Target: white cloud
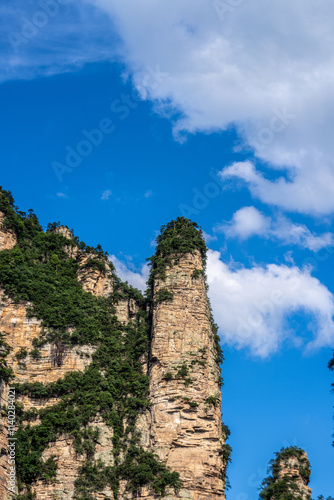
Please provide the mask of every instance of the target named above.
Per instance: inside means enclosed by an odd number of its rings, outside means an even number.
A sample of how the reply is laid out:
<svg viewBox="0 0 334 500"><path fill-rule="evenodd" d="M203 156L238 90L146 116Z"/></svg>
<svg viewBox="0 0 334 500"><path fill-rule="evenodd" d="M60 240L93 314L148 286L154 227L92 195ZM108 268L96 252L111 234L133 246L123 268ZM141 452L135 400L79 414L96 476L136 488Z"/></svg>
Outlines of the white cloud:
<svg viewBox="0 0 334 500"><path fill-rule="evenodd" d="M291 210L317 214L332 213L334 209L334 147L332 136L334 121L334 57L332 49L334 42L333 22L334 18L334 3L328 0L282 0L273 3L266 0L243 1L238 3L200 0L159 0L144 0L140 2L133 0L89 0L109 12L124 43L123 56L135 84L143 96L155 102L158 111L173 117L175 134L218 131L225 130L232 125L236 126L248 147L253 148L258 157L269 162L271 167L284 169L289 179L275 182L265 181L258 172L251 189L261 191L263 200ZM168 73L168 78L144 78L147 66ZM233 5L222 19L215 5ZM269 194L263 193L266 186Z"/></svg>
<svg viewBox="0 0 334 500"><path fill-rule="evenodd" d="M117 43L110 18L98 9L84 1L74 2L70 0L66 5L60 5L57 1L51 2L42 2L47 6L43 9L40 2L28 2L24 0L17 0L12 6L10 2L3 2L0 6L0 82L15 79L27 79L56 74L75 70L87 63L114 59Z"/></svg>
<svg viewBox="0 0 334 500"><path fill-rule="evenodd" d="M150 198L153 194L154 193L150 190L149 190L145 192L144 195L145 198Z"/></svg>
<svg viewBox="0 0 334 500"><path fill-rule="evenodd" d="M116 256L112 255L109 258L113 263L116 269L116 273L123 282L127 281L128 283L142 291L146 291L146 283L148 279L149 275L149 267L147 263L142 265L140 271L131 270L126 263L120 260Z"/></svg>
<svg viewBox="0 0 334 500"><path fill-rule="evenodd" d="M237 237L243 240L255 235L263 236L267 235L270 228L270 218L265 216L253 206L248 207L244 207L236 212L234 214L231 222L226 224L219 224L215 229L216 231L225 233L226 236L232 238Z"/></svg>
<svg viewBox="0 0 334 500"><path fill-rule="evenodd" d="M270 205L273 205L291 211L316 215L326 214L334 212L334 167L321 163L322 159L319 156L319 162L315 164L305 157L304 166L297 169L290 169L294 172L290 180L282 176L273 181L266 179L263 174L257 171L253 163L249 161L235 163L219 172L222 179L235 178L239 179L246 183L250 190L253 196Z"/></svg>
<svg viewBox="0 0 334 500"><path fill-rule="evenodd" d="M56 194L58 198L68 198L68 197L65 193L61 192L57 192L57 194Z"/></svg>
<svg viewBox="0 0 334 500"><path fill-rule="evenodd" d="M1 32L0 81L16 78L30 78L72 70L88 62L116 59L116 55L122 58L127 67L125 73L131 76L142 97L153 101L157 111L172 118L175 133L179 138L188 133L221 131L235 125L243 141L242 147L252 148L259 159L267 161L269 167L282 170L286 174L275 181L268 180L254 168L253 180L245 179L253 194L265 202L289 210L318 215L334 213L334 144L332 138L334 122L334 55L332 49L334 42L334 3L329 0L282 0L273 3L266 0L227 2L220 0L142 0L79 0L60 7L57 15L50 15L45 27L41 27L15 51L9 37L20 35L26 18L30 23L41 9L39 5L19 0L13 8L9 3L0 6ZM226 12L217 6L227 6ZM118 36L124 41L121 48Z"/></svg>
<svg viewBox="0 0 334 500"><path fill-rule="evenodd" d="M215 235L211 235L207 233L204 230L203 232L203 236L206 243L207 244L208 244L213 241L216 241L217 240L217 236Z"/></svg>
<svg viewBox="0 0 334 500"><path fill-rule="evenodd" d="M273 219L270 217L266 216L254 207L243 207L234 214L230 223L216 225L215 231L222 232L229 238L237 238L244 240L255 235L270 239L275 239L286 245L294 244L310 250L316 252L323 248L334 244L334 235L328 232L320 235L314 235L304 224L295 224L284 216L280 215Z"/></svg>
<svg viewBox="0 0 334 500"><path fill-rule="evenodd" d="M334 325L333 321L334 307L334 298L330 291L315 278L311 276L309 268L301 270L297 267L280 266L272 264L265 267L256 266L250 269L243 268L237 269L232 269L222 261L220 253L210 250L208 254L208 266L207 270L209 289L209 294L212 305L215 320L219 326L222 338L226 342L238 348L246 348L254 355L264 358L278 351L284 343L288 341L298 347L304 348L309 352L322 346L334 346ZM311 318L308 325L308 331L301 334L289 328L289 316L297 312L304 312L306 318Z"/></svg>
<svg viewBox="0 0 334 500"><path fill-rule="evenodd" d="M265 267L256 266L249 269L243 267L238 269L228 265L221 260L221 253L209 249L207 270L209 293L215 320L218 324L222 341L238 348L245 348L253 355L265 358L278 351L287 342L308 352L323 347L334 347L334 298L330 291L315 278L311 276L311 270L306 268L302 270L295 266L277 265L272 264ZM115 265L118 276L144 292L149 273L149 266L145 263L139 271L131 270L129 266L112 255L110 258ZM308 323L306 331L301 333L289 327L289 316L302 311Z"/></svg>
<svg viewBox="0 0 334 500"><path fill-rule="evenodd" d="M109 199L112 194L111 190L106 190L102 193L101 200L109 200Z"/></svg>

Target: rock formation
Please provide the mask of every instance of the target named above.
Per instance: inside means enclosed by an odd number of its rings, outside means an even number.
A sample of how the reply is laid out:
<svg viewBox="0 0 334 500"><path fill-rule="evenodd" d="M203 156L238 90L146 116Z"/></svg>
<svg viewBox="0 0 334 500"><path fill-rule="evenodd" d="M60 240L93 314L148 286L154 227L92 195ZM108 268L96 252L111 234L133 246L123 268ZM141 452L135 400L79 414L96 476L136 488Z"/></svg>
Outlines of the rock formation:
<svg viewBox="0 0 334 500"><path fill-rule="evenodd" d="M0 211L0 249L4 250L6 249L10 250L11 249L15 246L16 242L16 238L15 234L12 230L5 228L3 223L5 218L4 214Z"/></svg>
<svg viewBox="0 0 334 500"><path fill-rule="evenodd" d="M308 486L311 472L308 458L305 451L295 446L292 447L283 448L277 453L275 459L270 462L270 469L271 475L263 481L260 497L263 500L279 500L283 498L287 500L311 500L311 490Z"/></svg>
<svg viewBox="0 0 334 500"><path fill-rule="evenodd" d="M206 293L205 274L205 247L203 239L195 224L182 218L164 227L154 256L149 286L151 295L147 300L136 290L118 279L104 252L81 244L67 228L54 224L44 233L34 214L24 215L16 211L9 193L0 190L1 223L0 228L0 327L1 337L0 356L1 391L0 472L0 499L9 500L15 496L9 489L9 443L11 432L7 412L9 387L15 387L16 404L16 492L20 499L124 499L141 498L151 500L162 497L199 500L225 498L226 472L230 449L225 443L228 432L221 422L220 349Z"/></svg>
<svg viewBox="0 0 334 500"><path fill-rule="evenodd" d="M150 382L151 416L150 445L171 469L179 472L183 482L183 487L180 493L181 497L194 499L217 498L224 498L225 480L223 476L225 440L222 433L221 408L220 372L209 306L206 294L203 264L200 253L197 249L194 254L188 253L181 256L175 265L167 266L165 279L154 279L152 335L149 369ZM159 301L159 294L171 294L170 300Z"/></svg>
<svg viewBox="0 0 334 500"><path fill-rule="evenodd" d="M150 257L151 269L146 297L116 276L114 267L100 247L92 248L79 241L67 227L52 223L44 233L34 213L26 215L16 210L10 193L0 190L0 392L1 399L0 434L0 499L41 500L144 499L225 500L226 472L231 450L226 441L230 431L221 421L221 350L208 299L205 273L206 249L202 235L196 224L182 217L162 227L154 256ZM271 463L271 475L263 482L260 498L264 500L310 500L309 484L310 470L306 452L293 446L282 450ZM15 430L10 426L13 416L13 393L16 401ZM14 451L16 455L15 468L10 461ZM15 487L10 490L10 477L14 478Z"/></svg>

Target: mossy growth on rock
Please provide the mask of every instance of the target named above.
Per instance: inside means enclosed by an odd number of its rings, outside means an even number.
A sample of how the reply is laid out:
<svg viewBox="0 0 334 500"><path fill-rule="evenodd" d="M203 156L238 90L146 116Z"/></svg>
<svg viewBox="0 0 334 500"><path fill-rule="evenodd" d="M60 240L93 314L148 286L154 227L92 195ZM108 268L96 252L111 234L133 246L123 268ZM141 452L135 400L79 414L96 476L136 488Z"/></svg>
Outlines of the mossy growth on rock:
<svg viewBox="0 0 334 500"><path fill-rule="evenodd" d="M7 383L13 378L14 374L12 368L8 365L7 361L7 357L9 354L11 350L10 346L8 344L5 340L5 336L1 333L0 334L0 384L3 382Z"/></svg>
<svg viewBox="0 0 334 500"><path fill-rule="evenodd" d="M92 361L83 372L69 372L62 378L50 384L33 383L19 384L12 380L18 398L25 395L42 402L57 397L57 404L29 412L17 403L17 433L16 461L20 500L34 498L34 485L37 480L54 481L57 473L57 463L53 456L44 461L43 452L63 434L72 439L74 450L84 461L75 484L76 488L74 498L84 500L92 498L104 487L109 486L115 499L119 498L119 481L125 481L129 492L135 496L143 485L150 487L157 496L162 496L167 488L179 489L181 485L178 473L169 470L153 453L142 448L136 426L136 418L148 408L148 376L143 373L141 357L148 352L149 336L147 314L144 307L139 307L139 311L127 326L117 320L114 303L122 297L132 298L142 306L145 300L140 292L120 282L101 247L89 247L74 237L70 240L58 231L59 223L51 224L45 232L31 210L28 215L18 210L10 193L0 189L0 209L4 214L3 228L14 231L18 241L13 249L0 251L0 286L7 297L17 302L30 303L29 315L41 320L41 336L33 344L36 349L47 343L54 342L71 348L77 345L90 345L93 349ZM102 272L108 269L117 284L114 296L97 297L84 290L77 277L84 256L89 257L87 263ZM93 459L98 436L94 422L98 416L111 429L112 443L112 465L106 465ZM9 350L4 338L0 337L0 375L5 382L14 375L6 363ZM69 246L77 247L76 252L68 252ZM27 353L20 351L18 357L24 359Z"/></svg>
<svg viewBox="0 0 334 500"><path fill-rule="evenodd" d="M203 269L195 269L192 274L192 279L195 280L202 276L204 277L206 292L208 289L207 281L205 272L207 259L207 249L203 235L203 231L199 228L198 224L184 217L178 217L178 218L161 227L160 233L156 239L157 246L155 254L147 259L151 267L149 279L147 283L148 287L146 295L149 302L153 303L154 285L156 280L166 281L166 268L177 265L181 257L187 254L194 254L195 250L200 253ZM222 350L220 346L220 341L218 333L218 327L214 321L211 306L208 299L208 304L210 312L211 334L214 341L216 356L216 363L220 366L224 359ZM156 293L155 299L155 303L159 303L165 301L172 302L173 298L173 292L164 287ZM218 381L221 386L222 382L221 376Z"/></svg>
<svg viewBox="0 0 334 500"><path fill-rule="evenodd" d="M260 494L260 499L265 500L310 500L311 498L307 485L309 484L311 472L310 463L304 450L296 446L282 448L270 462L270 466L268 470L269 475L262 483Z"/></svg>
<svg viewBox="0 0 334 500"><path fill-rule="evenodd" d="M167 267L177 263L179 257L188 253L193 254L196 249L200 252L204 268L206 263L206 254L207 250L202 231L198 226L198 224L184 217L178 217L178 218L161 227L161 231L156 240L157 245L155 254L147 259L152 267L148 284L152 286L155 279L165 280Z"/></svg>

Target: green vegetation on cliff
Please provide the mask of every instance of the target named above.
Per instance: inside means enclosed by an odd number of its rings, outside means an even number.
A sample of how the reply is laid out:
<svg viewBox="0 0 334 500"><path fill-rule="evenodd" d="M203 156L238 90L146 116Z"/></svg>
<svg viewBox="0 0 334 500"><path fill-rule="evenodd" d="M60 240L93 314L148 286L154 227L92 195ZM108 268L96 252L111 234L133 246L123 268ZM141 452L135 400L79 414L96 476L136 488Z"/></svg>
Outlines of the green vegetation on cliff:
<svg viewBox="0 0 334 500"><path fill-rule="evenodd" d="M155 280L158 279L165 281L166 277L166 268L172 267L178 263L180 257L189 253L193 255L195 251L199 251L202 260L203 270L195 269L192 275L192 279L197 279L202 275L205 282L206 292L208 289L205 271L207 259L207 248L204 240L203 233L198 224L184 217L178 217L178 218L161 227L160 233L156 239L157 246L155 254L148 259L151 269L148 283L147 297L152 302L154 292L153 288ZM218 328L213 319L210 303L208 302L211 314L211 320L212 334L214 339L216 354L216 361L219 366L224 361L223 352L220 346L220 341L218 333ZM156 303L163 301L172 301L173 297L172 292L163 288L157 292L155 299ZM222 384L221 377L218 383Z"/></svg>
<svg viewBox="0 0 334 500"><path fill-rule="evenodd" d="M188 253L192 253L196 250L200 251L204 269L206 262L206 254L207 250L203 236L202 230L198 228L198 224L184 217L178 217L178 218L161 227L161 231L156 240L157 245L155 254L146 260L150 261L151 271L148 284L152 287L154 279L159 278L163 280L167 277L165 273L167 267L172 265L177 262L178 258L183 255Z"/></svg>
<svg viewBox="0 0 334 500"><path fill-rule="evenodd" d="M93 494L109 485L114 495L117 499L120 480L126 480L128 489L134 496L142 486L148 485L159 495L163 495L167 487L174 487L176 492L181 484L177 473L171 471L152 453L143 450L135 424L137 416L145 411L149 405L148 398L148 377L142 372L142 359L148 352L149 334L146 313L143 307L132 321L126 326L117 321L114 303L126 296L132 298L142 305L144 300L140 293L115 277L115 293L107 297L96 297L84 290L76 278L80 267L80 258L69 258L68 249L76 246L80 254L89 257L85 265L104 273L114 273L113 268L100 247L93 248L87 246L76 238L69 240L56 230L59 224L51 224L45 233L41 227L35 214L30 210L28 215L17 210L10 192L0 191L0 210L6 215L2 226L13 231L17 237L17 244L13 249L0 252L0 285L7 297L15 301L28 301L32 304L28 314L42 320L42 337L34 342L35 351L45 343L52 342L63 348L72 348L76 345L91 345L93 351L92 362L84 371L67 373L64 378L47 385L38 383L16 384L17 395L26 395L43 401L53 397L59 398L57 404L34 411L26 411L18 404L19 427L17 433L17 471L20 489L27 491L19 497L25 499L32 498L31 488L37 479L52 481L56 475L57 465L53 457L43 461L42 455L50 443L54 442L61 433L73 438L75 451L86 458L76 482L76 500L90 500ZM98 415L111 429L113 447L111 465L107 465L94 461L95 446L98 439L98 430L93 422ZM1 364L1 374L4 380L12 375L5 363L7 348L3 342ZM23 363L27 353L21 354Z"/></svg>
<svg viewBox="0 0 334 500"><path fill-rule="evenodd" d="M276 455L275 459L271 460L268 472L271 475L263 481L260 494L260 499L265 500L306 500L305 491L302 491L296 481L296 477L287 473L291 465L290 461L296 461L299 474L305 486L309 485L311 470L309 461L305 453L301 448L294 446L286 448L282 448ZM309 494L307 498L311 498Z"/></svg>

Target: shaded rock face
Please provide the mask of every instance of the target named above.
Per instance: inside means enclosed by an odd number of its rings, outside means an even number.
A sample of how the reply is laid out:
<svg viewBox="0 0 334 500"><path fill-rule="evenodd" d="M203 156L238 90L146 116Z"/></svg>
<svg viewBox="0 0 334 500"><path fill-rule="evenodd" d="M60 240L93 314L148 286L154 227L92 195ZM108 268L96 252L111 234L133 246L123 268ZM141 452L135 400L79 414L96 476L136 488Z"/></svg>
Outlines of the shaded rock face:
<svg viewBox="0 0 334 500"><path fill-rule="evenodd" d="M4 215L1 211L0 214L0 251L3 250L8 250L12 249L15 245L17 241L14 232L3 228Z"/></svg>
<svg viewBox="0 0 334 500"><path fill-rule="evenodd" d="M153 309L152 328L152 341L149 366L151 410L150 415L150 446L171 469L179 472L184 485L180 493L181 498L198 499L213 499L224 498L224 488L222 448L224 442L222 433L221 410L220 371L218 367L204 278L200 271L204 271L200 254L197 250L194 255L187 254L179 258L178 264L166 269L166 281L157 280L154 284L154 299L159 296L159 291L166 289L173 294L173 299L156 304Z"/></svg>
<svg viewBox="0 0 334 500"><path fill-rule="evenodd" d="M308 458L306 452L303 452L300 457L293 456L285 460L280 460L278 463L278 479L291 479L297 488L294 494L295 498L301 498L304 500L310 500L312 491L308 486L309 481L302 472L302 469L306 467L304 466L309 464Z"/></svg>
<svg viewBox="0 0 334 500"><path fill-rule="evenodd" d="M62 351L60 358L57 352L60 348L53 344L46 344L40 350L40 358L34 359L30 354L33 349L33 340L39 337L41 333L41 322L35 318L28 318L26 311L29 304L23 303L16 303L5 297L0 291L0 331L5 335L6 341L11 348L11 351L7 358L8 365L13 369L15 376L15 382L19 383L30 382L38 382L46 384L56 381L67 373L73 371L83 371L91 361L94 349L88 346L78 347ZM77 470L81 458L76 458L74 450L72 454L68 450L68 440L62 436L52 447L52 454L63 458L58 463L58 476L64 479L71 471L64 457L72 456L72 469ZM8 454L0 453L0 499L6 500L14 496L7 490L9 469L8 460ZM18 403L24 403L24 410L37 409L55 404L56 400L35 400L28 397L17 398ZM0 449L8 450L8 421L6 416L0 416ZM36 484L36 499L58 498L54 496L54 486L40 483ZM2 383L0 389L1 405L7 405L8 397L8 384ZM65 483L61 481L62 487L66 485L70 479L66 479ZM26 352L26 356L22 355L22 350ZM72 498L63 496L59 498Z"/></svg>
<svg viewBox="0 0 334 500"><path fill-rule="evenodd" d="M73 498L75 487L75 481L78 476L78 470L84 463L84 457L79 455L75 452L72 440L65 435L59 437L56 442L51 445L44 451L43 456L44 461L53 456L57 462L58 466L56 483L52 485L39 480L35 486L36 499L50 499L65 500ZM101 460L108 465L112 464L112 455L110 451L112 448L112 438L113 436L112 429L106 425L101 417L97 416L89 427L99 429L99 434L94 455L92 460ZM96 499L114 498L109 488L107 488L95 496Z"/></svg>
<svg viewBox="0 0 334 500"><path fill-rule="evenodd" d="M69 244L64 247L65 250L70 258L76 259L79 263L80 267L77 274L77 279L82 285L84 290L91 293L96 296L101 296L106 297L113 292L113 279L109 264L107 257L101 257L100 261L102 265L99 269L88 264L90 260L96 260L96 255L92 254L88 254L80 251L77 244L74 243L73 234L66 226L59 226L52 231L60 235L69 240Z"/></svg>
<svg viewBox="0 0 334 500"><path fill-rule="evenodd" d="M68 227L64 226L60 226L53 229L54 233L62 235L65 238L69 240L69 243L64 248L70 258L75 258L77 257L79 253L79 249L77 245L73 242L74 237L73 233Z"/></svg>
<svg viewBox="0 0 334 500"><path fill-rule="evenodd" d="M108 266L108 261L105 262L106 266L105 270L101 269L97 269L93 267L89 266L87 267L85 266L87 262L92 257L89 255L85 255L80 258L80 266L77 277L79 282L82 284L84 290L91 293L96 296L100 296L105 297L109 296L113 291L113 281L112 274Z"/></svg>
<svg viewBox="0 0 334 500"><path fill-rule="evenodd" d="M311 472L310 465L306 452L300 448L293 446L294 447L283 448L276 454L276 458L271 460L269 470L272 474L263 481L260 496L260 500L280 500L283 498L301 500L311 500L311 496L312 490L308 487Z"/></svg>
<svg viewBox="0 0 334 500"><path fill-rule="evenodd" d="M119 321L125 324L127 324L130 320L135 318L137 313L139 309L138 305L135 300L130 298L130 299L119 300L117 304L115 304L116 312L117 317Z"/></svg>

